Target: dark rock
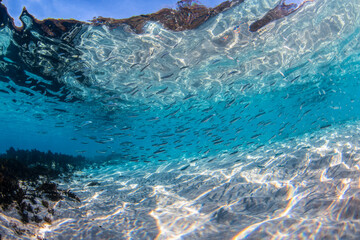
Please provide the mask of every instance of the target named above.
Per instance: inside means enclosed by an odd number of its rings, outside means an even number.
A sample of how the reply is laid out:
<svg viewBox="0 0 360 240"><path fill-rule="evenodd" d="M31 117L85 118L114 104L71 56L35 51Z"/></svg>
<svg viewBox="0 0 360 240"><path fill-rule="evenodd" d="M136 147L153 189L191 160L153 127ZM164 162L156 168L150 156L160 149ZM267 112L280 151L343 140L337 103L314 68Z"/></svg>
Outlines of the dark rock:
<svg viewBox="0 0 360 240"><path fill-rule="evenodd" d="M22 229L15 224L11 224L11 226L15 233L20 236L24 235L26 232L26 230L24 229Z"/></svg>
<svg viewBox="0 0 360 240"><path fill-rule="evenodd" d="M43 220L48 223L51 224L52 222L51 218L49 216L45 216Z"/></svg>
<svg viewBox="0 0 360 240"><path fill-rule="evenodd" d="M272 9L268 12L260 19L251 24L249 29L252 33L257 31L266 25L274 21L282 18L289 15L294 12L298 10L305 3L314 0L303 0L299 3L295 3L290 1L285 0L281 0L279 4L273 9Z"/></svg>
<svg viewBox="0 0 360 240"><path fill-rule="evenodd" d="M235 5L243 2L243 0L238 0L234 1L226 1L214 8L208 8L202 5L197 4L193 4L192 5L193 1L178 1L178 6L177 10L165 8L155 13L151 14L136 16L126 19L120 19L106 18L102 17L94 18L91 22L95 25L105 25L111 28L115 28L124 24L128 25L137 33L142 33L145 23L149 21L156 21L161 23L166 28L170 30L177 31L182 31L196 28L206 21L210 18L230 8Z"/></svg>
<svg viewBox="0 0 360 240"><path fill-rule="evenodd" d="M49 202L45 200L42 200L41 202L44 207L49 208Z"/></svg>
<svg viewBox="0 0 360 240"><path fill-rule="evenodd" d="M31 204L27 204L27 206L26 210L31 213L34 213L33 206L32 208Z"/></svg>
<svg viewBox="0 0 360 240"><path fill-rule="evenodd" d="M69 190L65 190L67 191L64 191L65 195L70 198L78 202L81 202L79 197L75 194Z"/></svg>
<svg viewBox="0 0 360 240"><path fill-rule="evenodd" d="M31 219L32 221L38 223L40 223L44 220L42 218L36 215L34 215Z"/></svg>
<svg viewBox="0 0 360 240"><path fill-rule="evenodd" d="M0 155L1 162L6 165L10 175L12 175L16 178L20 178L22 180L29 180L33 181L37 180L39 176L45 176L50 179L58 178L59 174L70 174L73 172L81 169L88 164L87 160L81 156L76 156L76 157L68 155L56 153L52 153L51 151L46 152L41 152L35 149L31 150L16 150L12 147L7 150L5 154Z"/></svg>
<svg viewBox="0 0 360 240"><path fill-rule="evenodd" d="M54 215L55 214L55 210L53 209L48 209L48 213L51 213L49 214Z"/></svg>
<svg viewBox="0 0 360 240"><path fill-rule="evenodd" d="M95 181L91 182L86 186L98 186L101 184L99 182Z"/></svg>
<svg viewBox="0 0 360 240"><path fill-rule="evenodd" d="M136 33L141 33L146 22L151 21L157 21L164 25L165 28L175 31L180 31L192 29L195 29L210 18L220 13L225 11L238 4L243 2L244 0L225 1L214 8L207 8L206 6L198 4L194 1L185 0L183 1L178 1L177 5L178 5L177 9L172 9L164 8L155 13L137 16L125 19L118 19L102 17L95 17L91 22L92 25L105 25L111 28L115 28L125 24L130 26ZM22 16L30 17L34 25L34 27L44 35L49 37L58 38L62 37L67 32L71 32L78 24L87 25L90 23L75 20L53 19L49 19L39 20L28 13L26 9L24 9L20 18L22 21ZM3 16L0 22L11 26L19 32L24 31L24 27L17 27L15 26L4 5L0 4L1 13Z"/></svg>
<svg viewBox="0 0 360 240"><path fill-rule="evenodd" d="M30 222L28 212L24 210L25 211L22 211L20 212L21 220L23 223L29 223Z"/></svg>
<svg viewBox="0 0 360 240"><path fill-rule="evenodd" d="M224 208L223 207L214 213L213 217L217 223L225 224L229 224L233 219L234 218L234 214L230 212Z"/></svg>
<svg viewBox="0 0 360 240"><path fill-rule="evenodd" d="M57 186L56 184L51 182L46 182L48 183L44 183L39 186L37 190L40 191L44 192L45 193L52 193L57 191Z"/></svg>
<svg viewBox="0 0 360 240"><path fill-rule="evenodd" d="M43 153L36 150L29 151L9 149L6 154L0 155L0 206L4 211L14 207L16 208L20 218L23 223L35 222L40 223L46 220L38 216L41 211L40 206L34 207L37 203L37 198L50 214L54 215L54 209L49 209L50 205L48 201L41 198L45 197L51 201L61 201L65 196L73 200L80 202L80 198L74 193L69 190L63 190L59 189L56 183L49 181L55 179L62 170L69 174L76 168L68 169L62 168L61 170L53 167L54 163L58 162L61 165L60 161L70 162L77 159L71 156L49 153ZM48 180L42 183L40 176ZM51 166L47 165L50 160ZM18 183L21 181L21 185Z"/></svg>
<svg viewBox="0 0 360 240"><path fill-rule="evenodd" d="M39 207L37 207L34 209L34 213L37 214L41 211Z"/></svg>

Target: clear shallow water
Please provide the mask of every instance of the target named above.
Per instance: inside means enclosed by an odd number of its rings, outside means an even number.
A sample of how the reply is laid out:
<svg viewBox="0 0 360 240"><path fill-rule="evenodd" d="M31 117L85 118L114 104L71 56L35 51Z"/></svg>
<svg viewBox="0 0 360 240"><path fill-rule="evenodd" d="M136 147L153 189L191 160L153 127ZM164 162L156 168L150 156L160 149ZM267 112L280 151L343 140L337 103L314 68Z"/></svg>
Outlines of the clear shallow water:
<svg viewBox="0 0 360 240"><path fill-rule="evenodd" d="M77 206L61 205L58 209L63 216L53 225L40 230L50 238L63 239L62 236L87 239L212 239L290 239L356 239L358 235L359 202L359 140L359 128L354 124L331 130L323 130L315 134L307 134L295 140L281 142L252 153L243 152L236 155L221 154L196 161L188 160L173 160L159 166L126 162L117 167L109 166L99 170L92 170L79 173L79 181L68 184L83 196L83 202ZM91 187L83 186L94 180L101 182L101 186Z"/></svg>
<svg viewBox="0 0 360 240"><path fill-rule="evenodd" d="M143 34L136 35L123 28L110 29L103 27L79 26L68 45L53 41L30 31L32 39L17 52L12 51L12 32L6 27L1 29L2 49L0 93L1 101L1 146L4 150L11 146L56 151L73 154L81 153L91 158L107 157L111 153L114 164L99 170L87 170L79 174L79 178L67 184L82 198L82 204L74 205L58 204L58 222L39 231L48 238L65 239L71 236L86 239L143 239L246 238L250 239L293 238L353 239L357 238L359 172L358 167L359 75L359 4L356 0L343 2L329 0L309 3L295 13L268 25L256 33L248 32L248 26L276 5L277 1L247 1L209 20L198 29L181 32L171 32L154 23L148 23ZM50 81L34 74L31 70L41 72L63 84L64 88L55 93ZM9 70L23 69L28 79L10 79ZM94 178L103 184L98 187L83 187ZM25 58L26 65L17 64L14 58L19 55ZM23 15L23 21L31 30L31 19ZM30 85L44 86L43 90L33 90ZM31 81L28 88L16 81ZM2 216L3 226L7 226L8 217Z"/></svg>

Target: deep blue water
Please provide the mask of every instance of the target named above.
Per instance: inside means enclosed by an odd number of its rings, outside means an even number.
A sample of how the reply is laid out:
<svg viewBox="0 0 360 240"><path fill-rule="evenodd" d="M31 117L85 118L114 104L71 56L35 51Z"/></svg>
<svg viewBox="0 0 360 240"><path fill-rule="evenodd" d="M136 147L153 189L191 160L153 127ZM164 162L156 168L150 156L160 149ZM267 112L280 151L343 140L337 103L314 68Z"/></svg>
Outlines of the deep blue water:
<svg viewBox="0 0 360 240"><path fill-rule="evenodd" d="M17 148L46 150L95 158L110 156L121 163L118 167L109 166L98 172L89 172L81 176L97 177L107 184L96 193L86 191L75 183L71 184L92 208L90 213L77 217L65 208L66 221L78 223L66 230L59 225L48 231L49 238L62 239L58 233L85 239L103 239L117 232L118 239L209 239L230 238L269 239L336 239L356 239L360 234L349 225L358 226L359 146L360 88L360 35L359 2L355 0L345 1L330 0L309 2L295 13L273 22L256 32L249 32L249 25L279 3L274 0L245 2L211 19L195 30L176 32L164 29L160 24L149 21L143 34L135 34L125 27L111 29L101 26L78 25L72 34L56 40L37 34L28 15L22 17L28 37L20 40L8 26L0 26L0 133L0 150L4 151L11 146ZM108 226L107 232L97 233L87 216L96 216ZM98 196L100 191L101 201L109 202L110 209L102 209L91 194ZM129 226L121 227L127 217ZM125 193L111 194L120 189Z"/></svg>

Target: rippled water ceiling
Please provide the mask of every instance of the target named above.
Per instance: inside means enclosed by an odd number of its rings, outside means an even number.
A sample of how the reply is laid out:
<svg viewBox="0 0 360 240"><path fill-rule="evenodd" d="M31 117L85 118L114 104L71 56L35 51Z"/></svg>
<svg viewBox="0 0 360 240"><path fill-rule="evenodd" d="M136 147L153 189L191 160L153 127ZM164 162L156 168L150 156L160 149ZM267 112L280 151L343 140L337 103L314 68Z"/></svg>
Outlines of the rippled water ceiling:
<svg viewBox="0 0 360 240"><path fill-rule="evenodd" d="M59 189L69 189L80 199L69 203L69 191L61 190L65 198L50 204L56 213L51 216L51 223L21 222L16 212L0 211L0 235L12 239L237 239L357 239L360 234L358 230L360 192L359 155L360 86L359 82L360 38L360 1L312 0L239 0L223 3L211 9L186 0L175 9L163 9L156 13L125 19L96 18L91 23L72 20L37 20L26 10L20 16L23 28L15 27L3 4L0 9L0 133L0 152L11 148L47 150L74 155L80 155L97 164L78 169L70 177L54 179ZM21 235L14 229L25 229Z"/></svg>

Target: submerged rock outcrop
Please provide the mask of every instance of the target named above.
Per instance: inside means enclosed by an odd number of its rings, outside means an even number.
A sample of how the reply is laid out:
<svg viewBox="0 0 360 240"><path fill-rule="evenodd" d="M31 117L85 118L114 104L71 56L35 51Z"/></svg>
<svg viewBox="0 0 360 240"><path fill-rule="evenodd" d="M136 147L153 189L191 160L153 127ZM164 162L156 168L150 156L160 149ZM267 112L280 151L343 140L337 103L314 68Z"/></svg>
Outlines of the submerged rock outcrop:
<svg viewBox="0 0 360 240"><path fill-rule="evenodd" d="M80 169L85 166L86 161L84 157L75 157L67 155L48 152L46 153L35 150L17 150L10 148L6 153L0 155L0 208L5 211L10 211L16 208L20 221L25 224L30 223L38 224L44 222L51 223L55 211L54 206L56 202L66 199L72 201L80 202L80 198L74 193L68 189L60 189L54 180L61 178L69 178L73 172Z"/></svg>

